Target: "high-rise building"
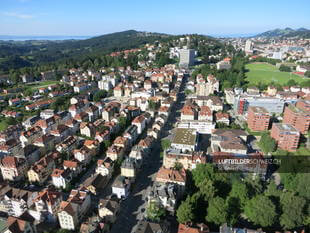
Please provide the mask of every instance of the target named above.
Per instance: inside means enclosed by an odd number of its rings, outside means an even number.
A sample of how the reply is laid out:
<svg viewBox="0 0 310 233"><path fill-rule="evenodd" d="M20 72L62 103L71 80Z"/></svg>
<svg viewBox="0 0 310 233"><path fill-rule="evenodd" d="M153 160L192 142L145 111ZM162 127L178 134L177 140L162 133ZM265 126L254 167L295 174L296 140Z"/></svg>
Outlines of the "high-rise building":
<svg viewBox="0 0 310 233"><path fill-rule="evenodd" d="M195 55L195 50L191 49L181 49L180 52L180 59L179 66L182 67L186 67L194 65Z"/></svg>
<svg viewBox="0 0 310 233"><path fill-rule="evenodd" d="M286 108L285 106L283 121L283 123L285 123L293 125L300 133L304 134L308 131L310 123L310 111L305 110L301 108L295 106L291 104L289 104Z"/></svg>
<svg viewBox="0 0 310 233"><path fill-rule="evenodd" d="M271 133L271 137L275 139L278 145L278 148L289 151L295 151L297 150L299 141L300 135L299 131L291 125L290 124L280 123L273 123Z"/></svg>
<svg viewBox="0 0 310 233"><path fill-rule="evenodd" d="M247 123L250 130L255 131L263 131L268 130L270 119L270 115L266 109L262 107L249 107L248 114Z"/></svg>
<svg viewBox="0 0 310 233"><path fill-rule="evenodd" d="M309 111L310 111L310 101L308 100L299 100L298 102L297 100L296 107L297 107L304 110Z"/></svg>

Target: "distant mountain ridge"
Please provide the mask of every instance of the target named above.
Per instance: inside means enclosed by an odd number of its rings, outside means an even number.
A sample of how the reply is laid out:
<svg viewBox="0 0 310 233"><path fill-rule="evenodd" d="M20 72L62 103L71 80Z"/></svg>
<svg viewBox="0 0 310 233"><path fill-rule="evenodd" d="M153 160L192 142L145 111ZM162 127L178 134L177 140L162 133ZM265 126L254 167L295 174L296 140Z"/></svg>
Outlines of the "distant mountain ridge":
<svg viewBox="0 0 310 233"><path fill-rule="evenodd" d="M293 28L286 27L288 28L281 29L277 28L277 29L267 31L256 35L255 37L297 37L295 36L306 38L310 38L310 30L305 28L291 29Z"/></svg>

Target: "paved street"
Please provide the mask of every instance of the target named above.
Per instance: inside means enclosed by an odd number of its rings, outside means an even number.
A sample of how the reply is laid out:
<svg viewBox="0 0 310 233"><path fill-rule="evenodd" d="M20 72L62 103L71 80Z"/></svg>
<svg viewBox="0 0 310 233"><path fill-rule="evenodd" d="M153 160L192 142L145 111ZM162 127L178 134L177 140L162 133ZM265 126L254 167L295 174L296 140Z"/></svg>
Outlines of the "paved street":
<svg viewBox="0 0 310 233"><path fill-rule="evenodd" d="M147 159L146 159L141 171L137 174L137 178L132 190L130 194L126 200L121 203L120 213L119 214L116 221L112 226L111 233L130 233L139 220L143 218L147 205L147 201L145 200L148 188L150 188L153 184L154 178L162 163L160 156L160 140L157 141L154 148ZM181 86L178 100L173 107L167 123L162 132L162 137L166 137L172 129L177 117L181 113L177 110L179 110L183 107L185 96L183 90L185 84L183 80L183 84Z"/></svg>

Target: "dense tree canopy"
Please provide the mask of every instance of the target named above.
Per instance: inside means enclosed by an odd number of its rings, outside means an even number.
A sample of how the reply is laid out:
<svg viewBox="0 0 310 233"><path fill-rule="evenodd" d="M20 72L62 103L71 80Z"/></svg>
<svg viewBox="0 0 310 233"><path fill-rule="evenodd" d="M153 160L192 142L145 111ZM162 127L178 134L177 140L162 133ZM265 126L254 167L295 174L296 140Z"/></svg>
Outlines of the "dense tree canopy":
<svg viewBox="0 0 310 233"><path fill-rule="evenodd" d="M271 226L275 223L276 217L277 216L276 211L275 205L273 203L268 197L262 195L258 195L246 202L245 209L245 214L248 218L251 221L255 224L259 225L264 227Z"/></svg>
<svg viewBox="0 0 310 233"><path fill-rule="evenodd" d="M219 197L216 197L210 200L207 212L208 213L206 217L207 220L216 224L219 225L224 223L227 222L228 218L228 208L226 204L224 199Z"/></svg>
<svg viewBox="0 0 310 233"><path fill-rule="evenodd" d="M194 212L193 206L189 197L184 201L182 202L177 211L176 215L179 222L184 224L190 222L192 222L194 218L194 215L193 210Z"/></svg>

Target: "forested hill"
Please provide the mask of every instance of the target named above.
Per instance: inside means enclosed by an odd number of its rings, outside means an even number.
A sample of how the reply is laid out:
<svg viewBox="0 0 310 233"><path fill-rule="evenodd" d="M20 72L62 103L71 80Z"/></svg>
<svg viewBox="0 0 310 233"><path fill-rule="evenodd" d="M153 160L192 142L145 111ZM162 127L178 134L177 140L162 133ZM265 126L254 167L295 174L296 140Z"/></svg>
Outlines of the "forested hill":
<svg viewBox="0 0 310 233"><path fill-rule="evenodd" d="M309 30L305 28L300 28L295 30L291 28L286 28L284 29L276 29L264 32L257 35L254 37L295 37L310 38L310 30Z"/></svg>
<svg viewBox="0 0 310 233"><path fill-rule="evenodd" d="M33 66L51 63L52 62L60 62L66 59L81 59L85 57L94 55L105 54L115 51L120 51L126 49L137 48L144 44L153 42L157 40L167 40L170 36L165 34L141 32L133 30L126 31L108 34L83 40L50 41L28 41L24 42L2 41L0 43L0 72L5 73L12 69L16 69L27 66Z"/></svg>

